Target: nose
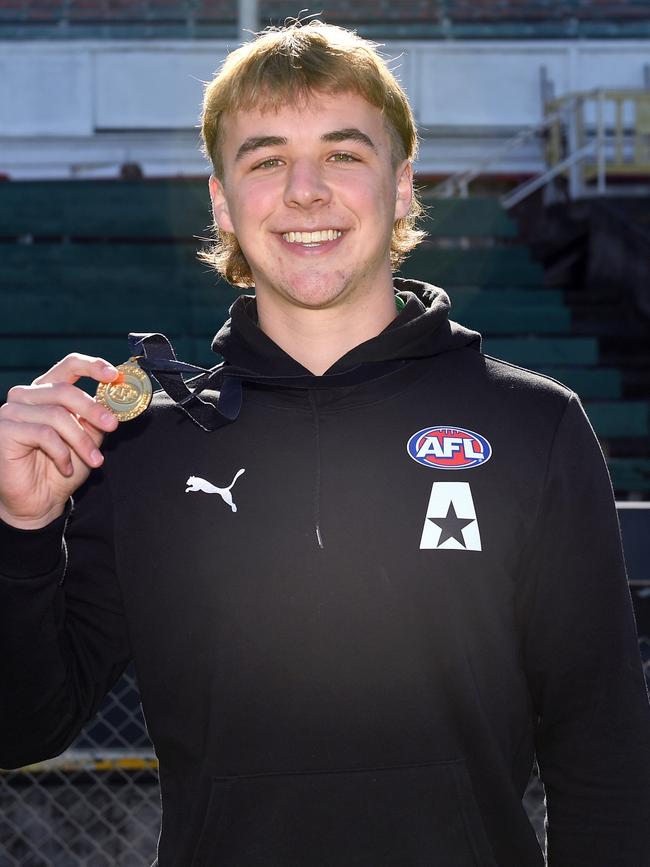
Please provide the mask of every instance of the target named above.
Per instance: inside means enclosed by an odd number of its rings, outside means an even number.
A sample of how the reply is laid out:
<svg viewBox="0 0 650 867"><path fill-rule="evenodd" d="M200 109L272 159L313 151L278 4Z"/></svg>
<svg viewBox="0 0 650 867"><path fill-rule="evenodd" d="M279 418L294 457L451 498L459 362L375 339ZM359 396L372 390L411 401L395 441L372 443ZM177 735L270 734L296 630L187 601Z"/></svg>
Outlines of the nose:
<svg viewBox="0 0 650 867"><path fill-rule="evenodd" d="M296 207L309 208L315 205L329 203L331 196L331 192L320 166L315 161L304 159L292 164L288 173L284 196L285 205Z"/></svg>

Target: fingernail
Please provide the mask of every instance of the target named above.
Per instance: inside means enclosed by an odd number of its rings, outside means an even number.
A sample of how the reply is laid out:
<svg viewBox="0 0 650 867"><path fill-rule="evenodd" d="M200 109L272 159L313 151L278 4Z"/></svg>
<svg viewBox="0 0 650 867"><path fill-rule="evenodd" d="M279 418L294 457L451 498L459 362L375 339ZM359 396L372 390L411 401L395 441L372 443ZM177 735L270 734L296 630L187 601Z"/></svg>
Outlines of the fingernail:
<svg viewBox="0 0 650 867"><path fill-rule="evenodd" d="M105 365L103 368L103 372L109 376L111 377L115 377L119 372L114 366L110 365Z"/></svg>
<svg viewBox="0 0 650 867"><path fill-rule="evenodd" d="M100 451L95 449L91 452L90 457L91 463L95 466L99 466L103 461L104 459Z"/></svg>
<svg viewBox="0 0 650 867"><path fill-rule="evenodd" d="M115 421L115 416L110 412L108 411L101 414L100 421L103 424L111 424Z"/></svg>

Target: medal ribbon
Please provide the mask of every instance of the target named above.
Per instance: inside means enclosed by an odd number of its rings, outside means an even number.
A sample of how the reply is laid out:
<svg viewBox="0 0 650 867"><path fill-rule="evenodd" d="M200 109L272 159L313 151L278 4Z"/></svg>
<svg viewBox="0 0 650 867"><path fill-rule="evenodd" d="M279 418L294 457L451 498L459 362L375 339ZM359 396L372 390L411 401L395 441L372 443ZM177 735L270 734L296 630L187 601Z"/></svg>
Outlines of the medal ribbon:
<svg viewBox="0 0 650 867"><path fill-rule="evenodd" d="M157 333L130 333L128 337L131 354L136 357L141 368L154 377L169 396L196 424L206 431L212 431L235 420L239 414L242 400L241 382L230 377L224 377L217 404L206 401L188 387L181 376L183 372L209 374L214 372L198 366L178 361L170 341L164 335ZM205 384L200 384L205 377L201 377L195 391L201 391Z"/></svg>
<svg viewBox="0 0 650 867"><path fill-rule="evenodd" d="M166 393L196 424L206 431L213 431L236 420L242 405L242 381L246 380L264 385L275 385L303 389L315 389L357 385L371 378L376 379L394 372L406 364L406 360L398 359L378 362L368 365L361 364L341 372L316 376L312 374L300 374L289 376L266 375L245 369L221 365L214 369L207 369L177 360L171 343L164 335L156 333L130 333L128 338L131 352L142 369L155 378ZM199 397L201 391L213 384L214 380L219 380L220 390L216 404ZM201 374L193 383L194 389L190 389L181 376L184 372Z"/></svg>

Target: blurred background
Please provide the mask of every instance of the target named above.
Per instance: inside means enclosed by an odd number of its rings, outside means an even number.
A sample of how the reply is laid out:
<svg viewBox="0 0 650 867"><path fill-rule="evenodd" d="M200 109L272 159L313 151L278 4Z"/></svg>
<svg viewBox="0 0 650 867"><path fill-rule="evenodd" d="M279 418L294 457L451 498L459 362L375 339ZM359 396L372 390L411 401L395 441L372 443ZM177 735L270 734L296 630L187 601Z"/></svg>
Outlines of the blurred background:
<svg viewBox="0 0 650 867"><path fill-rule="evenodd" d="M128 331L161 331L171 338L180 359L211 367L210 340L237 294L195 256L210 237L209 166L200 153L197 127L203 87L230 50L262 27L312 13L377 41L412 101L422 142L415 175L425 204L427 240L404 264L401 273L441 285L452 297L452 318L483 333L485 352L556 377L579 393L606 455L616 494L643 658L650 673L650 2L599 0L330 0L315 8L266 0L0 0L0 402L12 384L29 381L70 350L102 355L115 363L126 359ZM0 867L140 867L153 861L160 820L156 757L147 736L135 680L129 670L107 700L99 716L62 757L20 771L0 772ZM525 802L541 838L544 813L541 789L533 780Z"/></svg>

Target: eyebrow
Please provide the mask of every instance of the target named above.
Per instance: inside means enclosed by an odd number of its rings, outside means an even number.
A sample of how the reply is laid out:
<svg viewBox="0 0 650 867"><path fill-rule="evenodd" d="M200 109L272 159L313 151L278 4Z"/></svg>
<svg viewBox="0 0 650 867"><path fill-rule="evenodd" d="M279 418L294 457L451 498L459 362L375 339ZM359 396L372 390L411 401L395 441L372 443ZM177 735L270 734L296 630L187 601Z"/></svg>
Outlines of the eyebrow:
<svg viewBox="0 0 650 867"><path fill-rule="evenodd" d="M236 154L235 161L238 161L248 154L257 150L269 147L275 147L287 145L288 141L287 137L277 136L261 136L257 137L250 137L243 142ZM354 141L364 145L375 151L377 150L370 137L357 128L345 128L323 134L320 139L325 142L334 143L349 141Z"/></svg>
<svg viewBox="0 0 650 867"><path fill-rule="evenodd" d="M249 153L264 148L282 146L287 144L287 138L278 136L263 136L259 137L250 137L243 142L236 153L235 161L239 160Z"/></svg>
<svg viewBox="0 0 650 867"><path fill-rule="evenodd" d="M376 151L376 147L368 135L367 135L357 128L346 128L337 130L325 134L320 138L326 142L333 142L354 141L364 145Z"/></svg>

